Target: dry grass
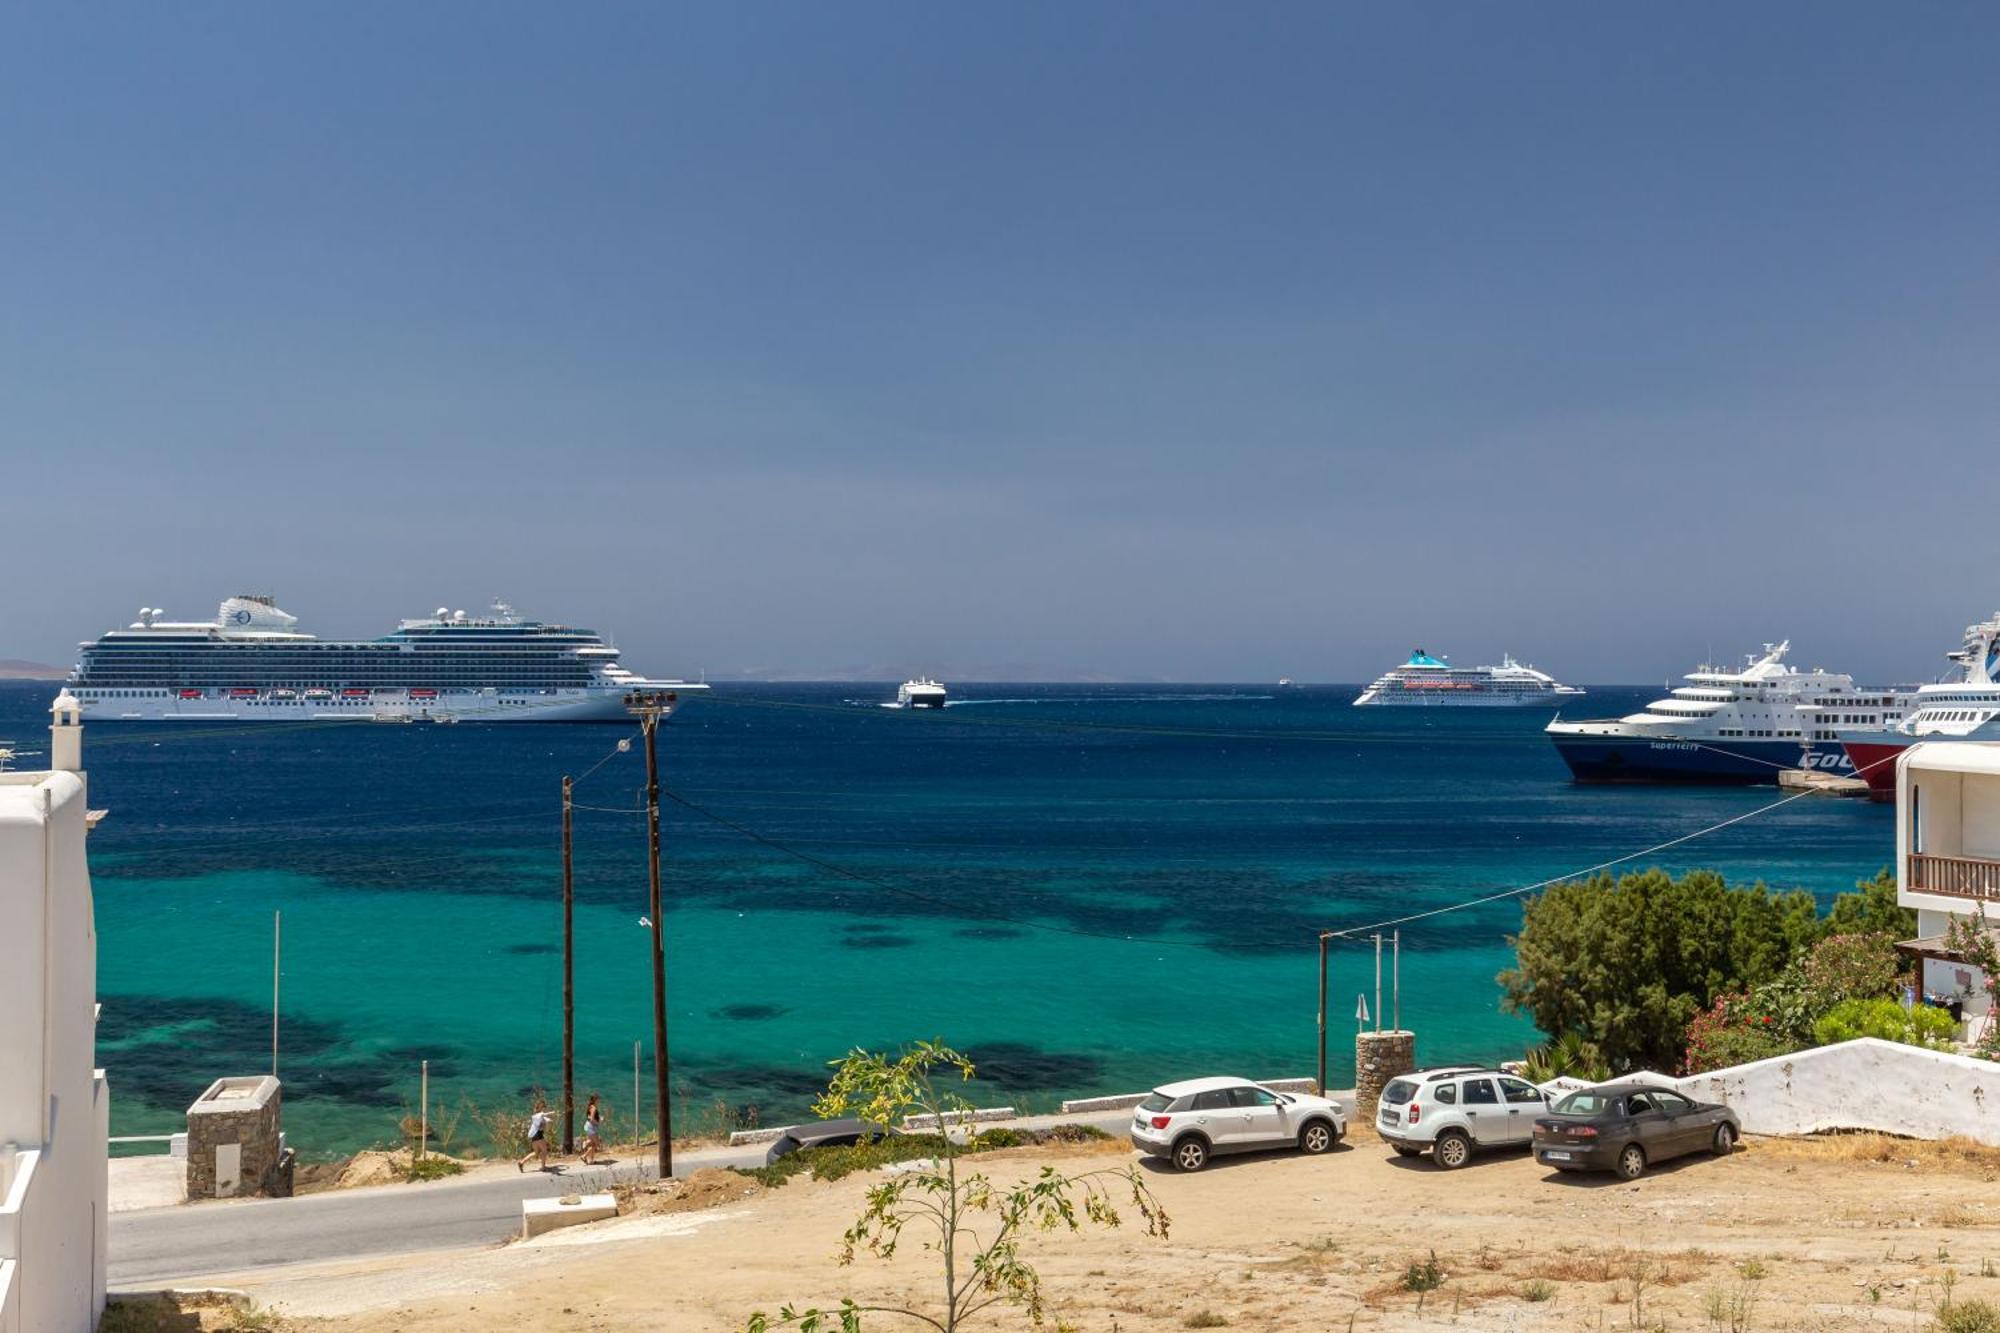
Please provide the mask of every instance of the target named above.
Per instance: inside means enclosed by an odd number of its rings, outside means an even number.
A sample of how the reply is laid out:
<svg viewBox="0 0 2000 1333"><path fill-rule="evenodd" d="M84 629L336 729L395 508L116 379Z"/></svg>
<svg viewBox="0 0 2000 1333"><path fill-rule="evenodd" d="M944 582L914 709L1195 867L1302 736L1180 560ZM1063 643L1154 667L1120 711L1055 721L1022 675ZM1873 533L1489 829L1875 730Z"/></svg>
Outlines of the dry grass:
<svg viewBox="0 0 2000 1333"><path fill-rule="evenodd" d="M2000 1150L1960 1136L1936 1141L1906 1139L1886 1134L1859 1132L1827 1134L1795 1139L1758 1139L1750 1150L1767 1159L1822 1162L1832 1161L1893 1167L1906 1170L1972 1176L1988 1182L2000 1180Z"/></svg>
<svg viewBox="0 0 2000 1333"><path fill-rule="evenodd" d="M1643 1270L1645 1286L1678 1286L1698 1278L1712 1260L1706 1252L1694 1248L1667 1256L1624 1248L1596 1248L1566 1247L1553 1254L1533 1259L1525 1267L1523 1276L1553 1282L1612 1283L1629 1282L1635 1271Z"/></svg>

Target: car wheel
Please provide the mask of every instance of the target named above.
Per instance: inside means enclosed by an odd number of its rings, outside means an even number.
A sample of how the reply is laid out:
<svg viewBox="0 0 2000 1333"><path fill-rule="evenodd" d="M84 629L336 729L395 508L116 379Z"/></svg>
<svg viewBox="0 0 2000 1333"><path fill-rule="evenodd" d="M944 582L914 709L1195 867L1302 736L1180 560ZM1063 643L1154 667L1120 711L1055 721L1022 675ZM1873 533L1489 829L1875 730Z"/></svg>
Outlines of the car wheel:
<svg viewBox="0 0 2000 1333"><path fill-rule="evenodd" d="M1330 1126L1322 1121L1312 1121L1301 1131L1299 1142L1300 1149L1306 1154L1315 1155L1324 1153L1332 1147L1335 1140L1335 1136Z"/></svg>
<svg viewBox="0 0 2000 1333"><path fill-rule="evenodd" d="M1463 1134L1452 1130L1439 1136L1433 1147L1433 1156L1438 1166L1445 1169L1460 1169L1469 1162L1472 1152L1471 1141Z"/></svg>
<svg viewBox="0 0 2000 1333"><path fill-rule="evenodd" d="M1420 1155L1421 1150L1405 1145L1397 1144L1392 1146L1396 1154L1402 1157L1415 1157Z"/></svg>
<svg viewBox="0 0 2000 1333"><path fill-rule="evenodd" d="M1724 1122L1717 1126L1712 1143L1712 1150L1716 1156L1728 1156L1733 1150L1737 1133L1731 1124Z"/></svg>
<svg viewBox="0 0 2000 1333"><path fill-rule="evenodd" d="M1628 1180L1636 1180L1644 1173L1647 1164L1645 1152L1641 1146L1635 1143L1627 1145L1620 1153L1615 1168L1617 1174L1622 1178Z"/></svg>
<svg viewBox="0 0 2000 1333"><path fill-rule="evenodd" d="M1171 1159L1178 1170L1185 1172L1193 1172L1201 1170L1208 1163L1209 1153L1208 1145L1198 1137L1189 1136L1175 1144Z"/></svg>

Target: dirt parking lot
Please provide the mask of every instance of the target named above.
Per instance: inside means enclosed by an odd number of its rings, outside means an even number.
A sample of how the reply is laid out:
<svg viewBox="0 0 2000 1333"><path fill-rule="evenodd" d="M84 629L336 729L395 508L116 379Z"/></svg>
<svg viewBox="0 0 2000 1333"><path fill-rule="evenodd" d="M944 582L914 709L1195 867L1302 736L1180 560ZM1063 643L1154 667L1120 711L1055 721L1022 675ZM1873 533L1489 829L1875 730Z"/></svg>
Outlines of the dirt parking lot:
<svg viewBox="0 0 2000 1333"><path fill-rule="evenodd" d="M1173 1221L1168 1240L1149 1239L1137 1227L1032 1238L1027 1247L1053 1298L1051 1314L1081 1329L1133 1333L1214 1327L1321 1333L1347 1329L1700 1329L1845 1330L1927 1327L1943 1302L2000 1298L2000 1151L1857 1136L1805 1141L1752 1140L1729 1158L1694 1157L1658 1168L1638 1182L1552 1173L1519 1153L1481 1158L1456 1174L1399 1158L1363 1132L1323 1159L1278 1155L1225 1159L1193 1177L1142 1166ZM556 1234L532 1245L343 1267L236 1284L303 1324L356 1331L502 1328L707 1331L739 1328L750 1311L851 1295L873 1304L926 1301L937 1288L934 1262L913 1229L893 1264L866 1258L843 1270L833 1252L869 1181L859 1176L832 1183L806 1182L723 1201L710 1210L642 1216ZM1132 1159L1121 1144L1095 1148L1011 1150L978 1158L978 1170L1023 1179L1048 1162L1074 1172ZM981 1327L1024 1328L1028 1321L1009 1312ZM1437 1284L1421 1288L1435 1255ZM885 1318L869 1327L915 1327Z"/></svg>

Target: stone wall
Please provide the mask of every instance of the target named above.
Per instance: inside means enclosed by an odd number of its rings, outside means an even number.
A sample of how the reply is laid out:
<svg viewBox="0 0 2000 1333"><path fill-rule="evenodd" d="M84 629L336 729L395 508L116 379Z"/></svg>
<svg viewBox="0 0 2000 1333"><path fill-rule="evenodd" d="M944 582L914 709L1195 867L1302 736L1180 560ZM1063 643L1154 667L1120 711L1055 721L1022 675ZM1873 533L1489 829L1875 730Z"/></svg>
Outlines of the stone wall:
<svg viewBox="0 0 2000 1333"><path fill-rule="evenodd" d="M220 1145L235 1144L241 1148L238 1195L289 1194L289 1163L282 1160L280 1137L282 1092L278 1079L267 1076L218 1080L189 1108L186 1180L189 1200L216 1197L216 1150Z"/></svg>
<svg viewBox="0 0 2000 1333"><path fill-rule="evenodd" d="M1415 1069L1414 1033L1408 1030L1359 1033L1356 1039L1356 1077L1354 1118L1359 1123L1373 1124L1382 1089L1392 1079Z"/></svg>

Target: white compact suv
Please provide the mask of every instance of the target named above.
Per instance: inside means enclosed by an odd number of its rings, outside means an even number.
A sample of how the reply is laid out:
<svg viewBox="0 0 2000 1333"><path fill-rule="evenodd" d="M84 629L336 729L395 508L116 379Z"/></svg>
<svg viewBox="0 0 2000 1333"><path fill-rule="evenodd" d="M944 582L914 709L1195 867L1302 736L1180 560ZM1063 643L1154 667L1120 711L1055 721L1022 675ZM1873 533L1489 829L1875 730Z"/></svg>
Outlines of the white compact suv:
<svg viewBox="0 0 2000 1333"><path fill-rule="evenodd" d="M1144 1153L1165 1158L1182 1171L1199 1171L1215 1154L1264 1150L1293 1146L1308 1154L1326 1153L1345 1133L1346 1113L1336 1102L1313 1095L1276 1092L1238 1077L1210 1077L1167 1084L1155 1090L1136 1107L1130 1133L1133 1145Z"/></svg>
<svg viewBox="0 0 2000 1333"><path fill-rule="evenodd" d="M1428 1149L1437 1165L1450 1170L1465 1166L1476 1149L1530 1145L1538 1118L1550 1109L1546 1094L1525 1080L1496 1070L1474 1067L1452 1067L1415 1072L1396 1078L1383 1088L1376 1121L1377 1133L1401 1155L1414 1156Z"/></svg>

